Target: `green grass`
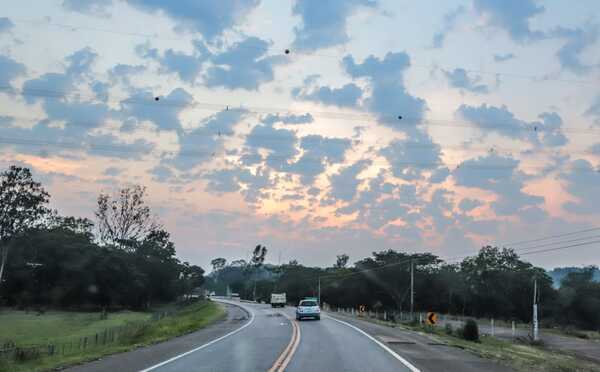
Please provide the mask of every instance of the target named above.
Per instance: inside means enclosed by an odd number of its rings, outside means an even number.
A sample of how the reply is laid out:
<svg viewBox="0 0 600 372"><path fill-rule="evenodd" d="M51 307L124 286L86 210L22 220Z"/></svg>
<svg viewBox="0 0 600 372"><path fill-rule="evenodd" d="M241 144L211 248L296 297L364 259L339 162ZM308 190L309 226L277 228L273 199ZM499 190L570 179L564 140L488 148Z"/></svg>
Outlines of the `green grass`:
<svg viewBox="0 0 600 372"><path fill-rule="evenodd" d="M418 326L402 326L411 330L428 334L435 337L451 346L457 347L465 350L484 358L491 359L508 366L518 371L547 371L551 372L556 371L596 371L600 370L600 364L582 360L570 354L553 350L551 351L540 345L534 345L522 343L515 343L488 336L480 337L479 342L473 342L467 341L454 335L448 335L442 327Z"/></svg>
<svg viewBox="0 0 600 372"><path fill-rule="evenodd" d="M150 320L151 313L125 311L116 313L109 313L106 320L101 320L101 313L79 312L49 311L42 315L38 315L34 312L16 311L0 311L0 343L11 341L18 345L39 344L64 341L92 335L103 331L108 328L120 326L130 322Z"/></svg>
<svg viewBox="0 0 600 372"><path fill-rule="evenodd" d="M0 371L43 371L96 359L103 356L126 351L139 347L156 343L200 329L223 317L225 313L222 307L213 302L203 301L183 307L173 315L154 322L146 322L132 332L112 343L90 348L84 351L66 355L47 356L24 362L7 361L0 359ZM75 330L75 326L69 324L69 329ZM53 314L48 314L51 323ZM78 323L84 327L88 326L84 323Z"/></svg>

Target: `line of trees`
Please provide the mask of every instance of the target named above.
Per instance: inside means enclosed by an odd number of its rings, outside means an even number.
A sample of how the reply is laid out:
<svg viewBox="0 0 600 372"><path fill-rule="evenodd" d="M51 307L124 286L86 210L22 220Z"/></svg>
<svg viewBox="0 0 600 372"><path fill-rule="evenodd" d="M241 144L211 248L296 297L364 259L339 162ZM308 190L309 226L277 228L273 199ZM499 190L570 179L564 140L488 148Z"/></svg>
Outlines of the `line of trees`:
<svg viewBox="0 0 600 372"><path fill-rule="evenodd" d="M169 234L153 215L147 201L146 188L137 185L123 188L114 194L102 193L98 196L95 223L88 219L62 216L48 207L50 196L40 183L34 180L29 169L12 166L0 175L0 305L22 307L119 308L143 309L155 303L172 301L181 296L188 295L204 281L204 269L179 260Z"/></svg>
<svg viewBox="0 0 600 372"><path fill-rule="evenodd" d="M318 283L320 277L322 302L332 306L349 308L363 305L372 310L385 310L408 311L410 307L410 272L411 260L414 266L414 301L415 311L432 311L478 317L488 317L525 322L531 322L534 281L537 281L541 320L548 326L556 324L573 325L589 329L600 329L600 283L593 281L594 266L566 275L559 289L554 288L551 278L544 269L521 260L516 252L511 249L485 246L474 256L466 258L459 263L449 264L432 254L411 254L389 250L373 252L372 256L356 261L353 267L348 267L349 256L341 254L330 268L306 267L294 261L281 265L264 264L256 274L256 299L269 302L271 292L286 292L288 300L296 304L301 298L318 295ZM250 299L245 273L246 266L239 261L232 261L228 266L224 258L213 259L213 271L207 278L207 286L221 294L226 287Z"/></svg>

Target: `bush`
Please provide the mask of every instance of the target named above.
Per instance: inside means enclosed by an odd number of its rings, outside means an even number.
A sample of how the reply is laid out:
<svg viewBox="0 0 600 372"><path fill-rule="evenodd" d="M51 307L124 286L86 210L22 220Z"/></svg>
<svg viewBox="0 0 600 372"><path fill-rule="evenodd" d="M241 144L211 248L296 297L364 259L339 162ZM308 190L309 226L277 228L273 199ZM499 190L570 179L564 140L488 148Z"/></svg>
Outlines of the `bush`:
<svg viewBox="0 0 600 372"><path fill-rule="evenodd" d="M462 331L462 335L465 340L472 341L477 341L479 340L479 336L478 325L475 320L471 319L468 319L465 324Z"/></svg>
<svg viewBox="0 0 600 372"><path fill-rule="evenodd" d="M446 323L444 329L446 334L448 335L452 335L453 333L453 328L451 324L450 323Z"/></svg>

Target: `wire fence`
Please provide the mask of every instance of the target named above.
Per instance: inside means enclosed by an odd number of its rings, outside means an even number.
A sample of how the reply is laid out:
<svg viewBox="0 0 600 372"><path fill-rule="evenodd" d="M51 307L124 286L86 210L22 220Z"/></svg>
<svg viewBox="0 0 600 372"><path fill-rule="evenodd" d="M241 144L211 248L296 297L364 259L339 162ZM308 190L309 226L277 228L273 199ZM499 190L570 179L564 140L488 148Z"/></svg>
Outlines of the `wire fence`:
<svg viewBox="0 0 600 372"><path fill-rule="evenodd" d="M480 330L480 334L509 339L517 339L531 336L531 324L522 322L502 320L493 318L487 319L477 319L472 317L457 315L436 313L436 321L435 326L439 326L443 327L447 325L456 328L461 328L465 323L467 319L472 319L476 321ZM323 309L332 312L347 316L359 318L370 319L393 323L403 323L426 324L426 320L429 313L425 312L415 312L411 313L407 311L381 310L376 310L356 308L341 308L331 307L324 304Z"/></svg>
<svg viewBox="0 0 600 372"><path fill-rule="evenodd" d="M9 360L20 361L30 360L44 357L77 355L94 350L99 350L108 346L127 342L135 339L143 335L147 328L153 323L172 315L174 311L161 312L153 313L149 320L142 321L130 322L120 326L108 327L101 331L85 336L61 340L40 344L18 344L12 341L6 341L0 345L0 358Z"/></svg>

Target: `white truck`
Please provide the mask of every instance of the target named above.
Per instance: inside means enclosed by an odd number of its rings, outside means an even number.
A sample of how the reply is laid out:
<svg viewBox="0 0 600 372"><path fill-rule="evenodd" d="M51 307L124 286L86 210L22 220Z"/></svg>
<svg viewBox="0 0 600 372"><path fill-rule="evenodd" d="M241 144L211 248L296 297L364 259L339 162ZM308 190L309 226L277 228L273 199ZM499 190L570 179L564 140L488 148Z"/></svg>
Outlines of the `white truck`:
<svg viewBox="0 0 600 372"><path fill-rule="evenodd" d="M285 307L286 303L286 294L284 293L272 293L271 295L271 299L270 303L273 308L278 307Z"/></svg>

